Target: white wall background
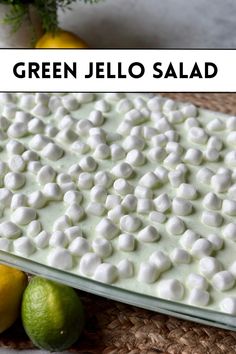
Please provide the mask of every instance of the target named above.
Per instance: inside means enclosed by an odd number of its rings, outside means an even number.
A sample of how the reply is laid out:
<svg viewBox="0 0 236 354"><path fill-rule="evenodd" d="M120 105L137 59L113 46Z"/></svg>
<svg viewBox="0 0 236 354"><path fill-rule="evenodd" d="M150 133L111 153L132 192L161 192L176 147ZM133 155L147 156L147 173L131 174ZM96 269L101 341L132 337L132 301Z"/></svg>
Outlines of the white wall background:
<svg viewBox="0 0 236 354"><path fill-rule="evenodd" d="M108 48L121 47L139 48L158 47L162 48L175 47L198 48L202 47L207 48L231 48L236 47L236 0L172 0L106 0L95 5L85 4L81 0L76 2L73 6L73 11L68 11L60 16L61 22L61 26L76 33L85 39L91 47L98 48L104 47Z"/></svg>

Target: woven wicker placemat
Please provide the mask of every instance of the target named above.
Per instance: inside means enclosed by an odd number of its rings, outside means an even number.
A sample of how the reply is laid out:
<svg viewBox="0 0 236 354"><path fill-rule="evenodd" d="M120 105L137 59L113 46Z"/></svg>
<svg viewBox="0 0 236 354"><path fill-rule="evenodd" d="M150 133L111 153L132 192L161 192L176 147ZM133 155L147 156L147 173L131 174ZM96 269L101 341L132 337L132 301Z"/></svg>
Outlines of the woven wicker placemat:
<svg viewBox="0 0 236 354"><path fill-rule="evenodd" d="M87 316L85 329L81 337L79 342L75 344L71 350L72 353L87 354L155 354L159 353L166 354L219 354L224 353L231 354L236 353L236 332L219 329L213 327L196 324L192 322L180 320L173 317L167 316L108 300L92 295L80 292L80 295L85 306L85 311ZM203 94L163 94L166 96L183 101L189 101L201 107L236 115L236 94ZM32 344L25 334L19 321L11 329L0 335L0 347L14 348L19 350L33 348Z"/></svg>

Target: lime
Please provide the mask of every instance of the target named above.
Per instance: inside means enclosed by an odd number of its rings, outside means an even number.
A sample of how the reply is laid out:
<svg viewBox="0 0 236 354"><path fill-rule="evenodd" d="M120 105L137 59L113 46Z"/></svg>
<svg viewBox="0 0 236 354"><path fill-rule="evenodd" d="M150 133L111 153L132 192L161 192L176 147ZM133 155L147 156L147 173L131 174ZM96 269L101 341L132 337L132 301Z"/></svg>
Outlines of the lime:
<svg viewBox="0 0 236 354"><path fill-rule="evenodd" d="M0 265L0 333L1 333L10 327L14 323L18 316L20 312L21 303L23 292L27 284L27 278L26 274L21 271L4 265Z"/></svg>
<svg viewBox="0 0 236 354"><path fill-rule="evenodd" d="M59 284L55 282L44 279L40 277L33 277L23 295L22 308L22 320L25 330L29 337L36 346L43 349L51 351L60 351L69 348L80 336L84 323L84 311L80 299L74 290L67 286Z"/></svg>
<svg viewBox="0 0 236 354"><path fill-rule="evenodd" d="M40 38L36 44L35 48L86 48L88 47L86 43L80 38L76 35L70 32L61 29L59 30L55 34L48 32L46 33Z"/></svg>

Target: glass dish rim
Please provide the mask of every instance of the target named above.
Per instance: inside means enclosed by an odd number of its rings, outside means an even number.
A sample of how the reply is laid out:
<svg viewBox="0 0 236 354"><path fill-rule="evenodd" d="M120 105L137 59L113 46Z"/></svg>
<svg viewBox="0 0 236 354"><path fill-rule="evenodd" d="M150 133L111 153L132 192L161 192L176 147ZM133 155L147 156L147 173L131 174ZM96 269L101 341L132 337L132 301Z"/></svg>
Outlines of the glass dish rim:
<svg viewBox="0 0 236 354"><path fill-rule="evenodd" d="M59 282L77 289L83 291L109 299L124 303L163 314L173 316L185 320L193 321L201 324L213 326L236 331L236 316L223 313L218 311L201 308L178 302L163 299L149 295L139 293L111 285L102 283L92 279L88 278L69 272L51 267L35 261L0 250L0 263L2 263L17 268L29 273L47 278L48 279Z"/></svg>

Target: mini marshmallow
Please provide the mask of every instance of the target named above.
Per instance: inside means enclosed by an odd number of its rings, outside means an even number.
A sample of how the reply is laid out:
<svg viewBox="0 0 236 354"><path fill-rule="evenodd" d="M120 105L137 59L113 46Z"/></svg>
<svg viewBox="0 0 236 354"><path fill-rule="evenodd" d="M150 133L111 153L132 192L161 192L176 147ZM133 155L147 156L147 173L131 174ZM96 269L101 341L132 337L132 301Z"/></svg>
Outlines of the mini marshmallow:
<svg viewBox="0 0 236 354"><path fill-rule="evenodd" d="M89 252L89 244L87 240L80 236L78 237L76 237L70 244L68 248L69 252L74 256L82 257L83 256Z"/></svg>
<svg viewBox="0 0 236 354"><path fill-rule="evenodd" d="M0 93L0 102L5 104L6 103L12 102L12 95L9 93Z"/></svg>
<svg viewBox="0 0 236 354"><path fill-rule="evenodd" d="M0 161L0 176L3 177L4 177L9 170L7 163Z"/></svg>
<svg viewBox="0 0 236 354"><path fill-rule="evenodd" d="M110 148L107 144L99 144L95 149L94 153L94 157L95 157L102 160L109 158L111 153Z"/></svg>
<svg viewBox="0 0 236 354"><path fill-rule="evenodd" d="M90 196L93 201L98 202L104 203L107 197L107 192L105 188L101 186L100 186L97 185L93 187L90 192Z"/></svg>
<svg viewBox="0 0 236 354"><path fill-rule="evenodd" d="M102 99L98 101L95 104L95 109L100 111L104 113L107 112L109 112L111 108L111 107L109 103Z"/></svg>
<svg viewBox="0 0 236 354"><path fill-rule="evenodd" d="M197 191L193 184L182 183L178 188L177 191L177 197L178 197L190 200L196 199L197 195Z"/></svg>
<svg viewBox="0 0 236 354"><path fill-rule="evenodd" d="M38 161L29 161L27 165L27 170L32 173L36 175L42 167L42 164Z"/></svg>
<svg viewBox="0 0 236 354"><path fill-rule="evenodd" d="M43 189L43 193L47 199L47 200L52 201L57 201L62 199L62 194L60 186L56 183L46 183Z"/></svg>
<svg viewBox="0 0 236 354"><path fill-rule="evenodd" d="M213 171L206 167L202 167L197 173L196 177L201 183L209 185L211 183L211 179L214 174Z"/></svg>
<svg viewBox="0 0 236 354"><path fill-rule="evenodd" d="M89 132L89 131L93 126L92 122L86 119L82 119L81 121L80 119L76 126L76 132L81 136L87 136Z"/></svg>
<svg viewBox="0 0 236 354"><path fill-rule="evenodd" d="M147 126L144 126L143 129L143 135L144 139L146 139L148 141L154 137L155 136L157 136L157 130L155 128ZM142 128L141 126L140 128Z"/></svg>
<svg viewBox="0 0 236 354"><path fill-rule="evenodd" d="M223 218L221 214L217 212L213 211L203 211L202 213L201 220L203 224L213 227L217 227L221 226L223 222Z"/></svg>
<svg viewBox="0 0 236 354"><path fill-rule="evenodd" d="M9 167L12 172L20 172L24 171L26 166L25 162L21 156L19 155L13 155L10 159L8 163Z"/></svg>
<svg viewBox="0 0 236 354"><path fill-rule="evenodd" d="M111 242L103 238L96 238L92 243L92 247L94 252L99 255L103 259L108 257L111 255L112 251L112 246Z"/></svg>
<svg viewBox="0 0 236 354"><path fill-rule="evenodd" d="M57 177L56 181L59 185L72 182L72 179L70 175L66 173L61 173L57 175Z"/></svg>
<svg viewBox="0 0 236 354"><path fill-rule="evenodd" d="M106 199L105 205L106 209L110 210L112 209L121 203L121 197L117 195L108 195Z"/></svg>
<svg viewBox="0 0 236 354"><path fill-rule="evenodd" d="M82 274L88 276L93 276L97 268L101 263L101 259L97 254L90 252L88 252L81 257L79 269Z"/></svg>
<svg viewBox="0 0 236 354"><path fill-rule="evenodd" d="M138 149L139 151L144 149L145 145L145 141L137 136L133 135L130 135L124 139L123 143L123 147L126 152L130 151L134 149Z"/></svg>
<svg viewBox="0 0 236 354"><path fill-rule="evenodd" d="M198 127L193 127L189 129L188 134L188 139L192 142L198 144L205 144L207 142L208 136L206 132L202 128Z"/></svg>
<svg viewBox="0 0 236 354"><path fill-rule="evenodd" d="M133 186L128 182L124 179L123 178L119 178L114 182L113 186L114 190L119 194L124 195L131 194L133 191Z"/></svg>
<svg viewBox="0 0 236 354"><path fill-rule="evenodd" d="M76 223L83 219L85 213L84 212L84 208L79 205L75 203L71 205L70 205L68 209L66 211L66 215L71 219L73 223Z"/></svg>
<svg viewBox="0 0 236 354"><path fill-rule="evenodd" d="M140 265L138 275L138 281L144 283L150 284L155 282L157 279L159 275L159 273L157 267L156 268L155 264L148 262L142 262Z"/></svg>
<svg viewBox="0 0 236 354"><path fill-rule="evenodd" d="M62 158L64 152L63 149L56 144L52 143L48 143L42 150L41 153L43 157L52 161L56 161Z"/></svg>
<svg viewBox="0 0 236 354"><path fill-rule="evenodd" d="M111 173L107 171L100 171L96 173L94 177L94 181L95 185L97 185L101 186L105 188L109 188L112 185L113 181L113 177Z"/></svg>
<svg viewBox="0 0 236 354"><path fill-rule="evenodd" d="M116 144L112 144L110 147L111 158L113 161L117 161L123 159L125 156L125 151L120 145Z"/></svg>
<svg viewBox="0 0 236 354"><path fill-rule="evenodd" d="M196 117L197 115L198 110L197 110L196 106L195 106L192 104L188 104L184 105L181 109L181 111L185 118L186 117Z"/></svg>
<svg viewBox="0 0 236 354"><path fill-rule="evenodd" d="M160 252L159 250L152 253L149 258L149 261L154 264L157 268L159 272L163 272L167 270L171 267L171 262L168 256L161 251Z"/></svg>
<svg viewBox="0 0 236 354"><path fill-rule="evenodd" d="M39 160L39 155L35 152L31 150L27 150L22 154L22 158L23 158L25 162L35 161Z"/></svg>
<svg viewBox="0 0 236 354"><path fill-rule="evenodd" d="M153 197L153 193L152 190L146 187L140 186L139 185L135 188L134 193L137 198L146 198L150 199Z"/></svg>
<svg viewBox="0 0 236 354"><path fill-rule="evenodd" d="M172 169L174 169L178 163L179 164L181 161L181 155L177 153L171 152L164 160L163 162L166 167Z"/></svg>
<svg viewBox="0 0 236 354"><path fill-rule="evenodd" d="M188 149L184 157L185 162L192 165L200 165L202 161L203 156L202 152L198 149L195 149L191 148L189 149Z"/></svg>
<svg viewBox="0 0 236 354"><path fill-rule="evenodd" d="M157 241L160 239L160 234L159 234L154 226L148 225L150 226L147 226L139 232L137 238L138 236L139 241L144 242L148 242L146 243Z"/></svg>
<svg viewBox="0 0 236 354"><path fill-rule="evenodd" d="M108 211L107 215L109 219L111 219L114 223L118 224L120 221L121 217L125 215L124 212L124 208L120 205L116 205L115 207Z"/></svg>
<svg viewBox="0 0 236 354"><path fill-rule="evenodd" d="M217 118L213 119L207 124L207 127L206 127L209 132L217 132L221 131L225 129L225 124L221 119Z"/></svg>
<svg viewBox="0 0 236 354"><path fill-rule="evenodd" d="M79 188L82 190L84 189L87 190L92 188L94 182L93 179L93 175L87 172L82 172L78 177L77 183Z"/></svg>
<svg viewBox="0 0 236 354"><path fill-rule="evenodd" d="M96 231L100 236L104 237L108 240L110 240L117 236L119 232L119 230L111 220L107 218L103 218L97 225L96 227Z"/></svg>
<svg viewBox="0 0 236 354"><path fill-rule="evenodd" d="M73 260L71 255L68 250L58 247L49 252L47 259L49 266L60 269L64 270L68 270L72 268L73 266Z"/></svg>
<svg viewBox="0 0 236 354"><path fill-rule="evenodd" d="M203 199L202 203L205 208L212 210L218 210L220 209L222 204L222 200L215 194L211 192L208 192Z"/></svg>
<svg viewBox="0 0 236 354"><path fill-rule="evenodd" d="M35 210L35 209L27 207L19 207L13 212L12 217L13 222L14 222L19 225L26 225L37 218L37 214Z"/></svg>
<svg viewBox="0 0 236 354"><path fill-rule="evenodd" d="M100 282L110 284L114 283L117 280L118 274L117 268L113 265L108 263L103 263L99 265L98 265L95 271L94 275L94 279Z"/></svg>
<svg viewBox="0 0 236 354"><path fill-rule="evenodd" d="M187 229L181 237L179 243L180 241L181 246L186 250L191 250L192 247L195 242L196 241L198 240L200 236L196 234L196 233L191 230Z"/></svg>
<svg viewBox="0 0 236 354"><path fill-rule="evenodd" d="M221 173L222 174L217 174L213 176L212 175L211 181L211 185L214 191L218 193L222 193L227 191L231 183L231 178L229 175Z"/></svg>
<svg viewBox="0 0 236 354"><path fill-rule="evenodd" d="M125 196L124 197L121 203L121 204L124 209L129 212L133 212L136 211L137 205L137 199L134 195L130 194L129 194Z"/></svg>
<svg viewBox="0 0 236 354"><path fill-rule="evenodd" d="M149 215L149 220L153 222L163 224L166 220L166 215L162 213L156 211L152 211Z"/></svg>
<svg viewBox="0 0 236 354"><path fill-rule="evenodd" d="M105 211L105 209L103 205L103 204L96 202L91 202L87 205L86 212L87 213L91 215L100 216L104 215Z"/></svg>
<svg viewBox="0 0 236 354"><path fill-rule="evenodd" d="M131 166L127 163L125 162L123 162L116 165L116 166L112 168L112 174L118 178L129 178L133 172L133 170Z"/></svg>
<svg viewBox="0 0 236 354"><path fill-rule="evenodd" d="M92 93L76 93L76 99L77 99L79 103L83 104L91 102L93 102L95 98L95 95Z"/></svg>
<svg viewBox="0 0 236 354"><path fill-rule="evenodd" d="M208 286L207 280L202 276L196 273L190 273L187 278L186 283L189 289L196 289L203 290L207 290Z"/></svg>
<svg viewBox="0 0 236 354"><path fill-rule="evenodd" d="M53 231L63 231L72 226L71 219L66 215L64 215L55 220L54 224L53 225Z"/></svg>
<svg viewBox="0 0 236 354"><path fill-rule="evenodd" d="M158 293L160 297L166 299L175 301L179 301L183 298L184 294L184 287L182 283L176 279L163 279L165 280L161 280L158 284Z"/></svg>
<svg viewBox="0 0 236 354"><path fill-rule="evenodd" d="M135 108L140 109L144 107L145 107L146 103L145 100L141 97L135 97L133 101L134 105Z"/></svg>
<svg viewBox="0 0 236 354"><path fill-rule="evenodd" d="M101 111L97 110L93 110L89 115L89 121L91 121L94 126L101 126L104 122L104 117Z"/></svg>
<svg viewBox="0 0 236 354"><path fill-rule="evenodd" d="M137 126L139 125L132 127L130 131L130 135L133 136L140 137L138 138L143 138L144 136L144 128L146 127L141 126Z"/></svg>
<svg viewBox="0 0 236 354"><path fill-rule="evenodd" d="M155 97L150 98L147 103L147 107L152 111L156 112L157 110L157 112L161 110L162 104L162 99L159 97L155 96Z"/></svg>
<svg viewBox="0 0 236 354"><path fill-rule="evenodd" d="M17 108L15 104L13 103L8 103L4 105L2 111L2 115L6 118L10 120L13 120L17 111Z"/></svg>
<svg viewBox="0 0 236 354"><path fill-rule="evenodd" d="M63 106L68 110L70 111L74 111L78 109L79 107L79 103L76 98L75 99L72 95L68 94L68 95L63 96L61 101L62 101Z"/></svg>
<svg viewBox="0 0 236 354"><path fill-rule="evenodd" d="M76 164L76 163L72 165L71 165L69 169L68 170L68 174L71 176L72 180L76 181L80 174L81 174L82 170L80 166L78 165L80 164Z"/></svg>
<svg viewBox="0 0 236 354"><path fill-rule="evenodd" d="M225 297L224 299L220 301L220 310L221 308L222 312L227 313L233 315L235 315L236 313L236 298L232 297Z"/></svg>
<svg viewBox="0 0 236 354"><path fill-rule="evenodd" d="M59 106L53 113L54 113L54 119L56 120L60 120L69 113L63 106Z"/></svg>
<svg viewBox="0 0 236 354"><path fill-rule="evenodd" d="M56 138L61 142L66 144L70 144L76 141L78 138L77 134L74 131L74 130L67 128L63 128L65 129L60 130L57 135Z"/></svg>
<svg viewBox="0 0 236 354"><path fill-rule="evenodd" d="M76 141L72 143L71 148L71 149L77 153L82 154L86 154L90 149L89 145L79 140L76 140Z"/></svg>
<svg viewBox="0 0 236 354"><path fill-rule="evenodd" d="M13 195L11 191L6 188L0 188L0 204L4 207L8 207L10 206Z"/></svg>
<svg viewBox="0 0 236 354"><path fill-rule="evenodd" d="M182 112L178 110L172 110L174 111L169 111L167 114L169 122L172 124L178 124L183 122L185 118Z"/></svg>
<svg viewBox="0 0 236 354"><path fill-rule="evenodd" d="M7 131L7 133L10 138L20 138L24 137L27 133L28 131L27 126L28 125L20 122L16 123L14 123L10 125Z"/></svg>
<svg viewBox="0 0 236 354"><path fill-rule="evenodd" d="M204 156L206 160L210 162L214 162L218 161L218 160L220 156L219 151L217 149L211 148L207 148L204 153Z"/></svg>
<svg viewBox="0 0 236 354"><path fill-rule="evenodd" d="M135 239L133 235L124 233L125 234L121 234L118 239L118 249L122 251L129 252L134 251L135 247Z"/></svg>
<svg viewBox="0 0 236 354"><path fill-rule="evenodd" d="M34 239L34 243L37 248L42 249L46 248L48 246L49 242L50 234L48 232L44 231L40 232Z"/></svg>
<svg viewBox="0 0 236 354"><path fill-rule="evenodd" d="M164 132L171 130L171 126L166 118L163 117L155 121L155 127L158 131L158 132L162 133L166 133Z"/></svg>
<svg viewBox="0 0 236 354"><path fill-rule="evenodd" d="M231 150L233 151L228 151L230 152L226 153L224 160L227 165L231 167L236 167L236 152L235 150Z"/></svg>
<svg viewBox="0 0 236 354"><path fill-rule="evenodd" d="M227 239L231 240L232 241L236 241L236 224L234 223L230 223L228 224L224 227L223 232L222 231L224 237Z"/></svg>
<svg viewBox="0 0 236 354"><path fill-rule="evenodd" d="M213 250L213 246L210 241L206 239L200 238L195 241L192 247L191 252L192 256L193 256L199 259L210 255L211 254Z"/></svg>
<svg viewBox="0 0 236 354"><path fill-rule="evenodd" d="M33 111L31 111L34 116L41 117L47 117L50 113L49 108L44 104L39 103L31 110Z"/></svg>
<svg viewBox="0 0 236 354"><path fill-rule="evenodd" d="M156 210L163 213L167 211L171 206L171 201L168 195L169 194L163 193L161 194L153 200L154 205Z"/></svg>
<svg viewBox="0 0 236 354"><path fill-rule="evenodd" d="M27 206L27 199L26 195L25 195L21 193L15 193L17 194L13 194L11 201L11 205L10 206L12 210L14 210L18 208L19 207L23 206Z"/></svg>
<svg viewBox="0 0 236 354"><path fill-rule="evenodd" d="M183 172L179 170L173 170L168 173L168 177L169 181L172 186L172 187L176 188L180 186L184 181L185 183L185 177Z"/></svg>
<svg viewBox="0 0 236 354"><path fill-rule="evenodd" d="M124 96L124 94L120 93L106 93L105 96L106 100L110 102L119 102Z"/></svg>
<svg viewBox="0 0 236 354"><path fill-rule="evenodd" d="M97 164L93 157L91 156L86 156L81 159L79 164L83 171L87 172L91 172L96 170L97 166Z"/></svg>
<svg viewBox="0 0 236 354"><path fill-rule="evenodd" d="M150 199L138 199L137 206L137 212L141 214L149 214L152 209L153 211L153 201Z"/></svg>
<svg viewBox="0 0 236 354"><path fill-rule="evenodd" d="M38 209L39 209L43 208L46 204L47 200L44 194L40 191L35 191L28 195L28 205L33 208Z"/></svg>
<svg viewBox="0 0 236 354"><path fill-rule="evenodd" d="M145 158L144 154L140 151L136 149L134 149L129 151L126 157L126 161L130 164L136 167L142 166L145 162L146 161Z"/></svg>
<svg viewBox="0 0 236 354"><path fill-rule="evenodd" d="M121 278L131 278L133 275L134 271L132 262L126 259L122 259L117 265L117 267L120 279Z"/></svg>
<svg viewBox="0 0 236 354"><path fill-rule="evenodd" d="M172 129L165 131L165 135L167 138L169 142L178 142L180 138L178 133L174 130L170 130Z"/></svg>
<svg viewBox="0 0 236 354"><path fill-rule="evenodd" d="M68 240L64 232L57 230L59 231L54 231L51 235L49 242L49 245L52 247L60 247L64 248L68 246Z"/></svg>
<svg viewBox="0 0 236 354"><path fill-rule="evenodd" d="M222 270L222 266L221 264L216 258L212 257L203 257L199 262L199 269L202 274L206 277L208 278L212 278L214 275Z"/></svg>
<svg viewBox="0 0 236 354"><path fill-rule="evenodd" d="M120 220L120 226L122 231L127 232L134 232L138 230L141 226L142 225L141 221L138 217L129 215L124 215L126 216L122 216Z"/></svg>
<svg viewBox="0 0 236 354"><path fill-rule="evenodd" d="M193 289L192 291L191 289L189 296L188 301L190 305L201 306L205 306L209 303L210 297L210 296L208 292L200 289Z"/></svg>
<svg viewBox="0 0 236 354"><path fill-rule="evenodd" d="M42 225L40 221L38 220L32 220L34 221L30 222L27 228L27 235L30 237L34 237L39 234L42 230Z"/></svg>
<svg viewBox="0 0 236 354"><path fill-rule="evenodd" d="M219 236L215 234L209 234L207 238L212 244L214 250L218 251L219 250L223 247L223 243L224 243L222 238Z"/></svg>
<svg viewBox="0 0 236 354"><path fill-rule="evenodd" d="M32 242L28 237L24 236L22 236L13 242L14 251L21 256L26 257L30 256L31 255L35 252L35 248Z"/></svg>
<svg viewBox="0 0 236 354"><path fill-rule="evenodd" d="M231 289L234 286L235 282L233 275L228 271L221 271L217 273L212 277L212 283L213 287L217 289L217 290L224 291Z"/></svg>
<svg viewBox="0 0 236 354"><path fill-rule="evenodd" d="M155 170L154 172L161 182L162 183L163 183L167 182L168 178L168 174L169 174L167 169L166 168L162 166L158 166Z"/></svg>
<svg viewBox="0 0 236 354"><path fill-rule="evenodd" d="M73 182L67 182L69 183L64 183L60 185L61 190L62 194L62 195L66 193L68 191L75 191L77 188L75 183Z"/></svg>
<svg viewBox="0 0 236 354"><path fill-rule="evenodd" d="M70 227L64 230L64 232L68 240L68 242L72 242L75 238L79 237L83 237L83 233L80 227L78 226L73 226L71 227Z"/></svg>
<svg viewBox="0 0 236 354"><path fill-rule="evenodd" d="M80 204L83 198L83 196L81 192L77 191L72 191L71 190L67 191L64 195L64 202L69 205L76 203L76 204Z"/></svg>
<svg viewBox="0 0 236 354"><path fill-rule="evenodd" d="M5 175L4 180L5 187L10 189L17 190L21 188L25 185L26 181L26 180L25 176L21 173L17 172L10 172Z"/></svg>
<svg viewBox="0 0 236 354"><path fill-rule="evenodd" d="M43 121L41 119L37 118L35 118L31 119L28 123L28 127L27 125L28 131L29 133L34 134L40 134L44 133L45 125Z"/></svg>
<svg viewBox="0 0 236 354"><path fill-rule="evenodd" d="M49 101L49 95L45 93L36 93L35 96L35 102L37 103L41 103L47 105L48 105Z"/></svg>
<svg viewBox="0 0 236 354"><path fill-rule="evenodd" d="M31 148L37 151L40 151L45 147L51 142L50 138L49 138L45 136L40 134L37 134L30 140L29 145Z"/></svg>
<svg viewBox="0 0 236 354"><path fill-rule="evenodd" d="M117 104L116 108L117 112L123 114L129 111L133 108L133 104L129 99L125 98L123 99L121 99Z"/></svg>
<svg viewBox="0 0 236 354"><path fill-rule="evenodd" d="M142 114L139 110L135 109L132 109L126 113L125 116L125 120L129 122L133 125L135 125L143 123L146 119L146 117L142 115Z"/></svg>
<svg viewBox="0 0 236 354"><path fill-rule="evenodd" d="M15 239L21 236L22 232L22 231L17 225L12 222L8 221L7 221L0 223L0 233L1 237L7 238L10 239Z"/></svg>
<svg viewBox="0 0 236 354"><path fill-rule="evenodd" d="M180 248L175 248L171 253L170 257L171 257L172 262L176 264L186 264L190 263L191 257L189 253L185 250Z"/></svg>
<svg viewBox="0 0 236 354"><path fill-rule="evenodd" d="M158 134L154 136L151 139L151 145L155 147L165 147L168 141L167 137L163 134Z"/></svg>
<svg viewBox="0 0 236 354"><path fill-rule="evenodd" d="M221 151L221 150L223 146L222 140L218 137L214 136L211 136L208 141L207 144L207 148L210 149L216 149L217 151Z"/></svg>
<svg viewBox="0 0 236 354"><path fill-rule="evenodd" d="M36 178L37 182L41 185L46 185L44 184L50 183L54 181L56 177L56 173L54 169L50 166L45 165L45 166L42 167L37 174Z"/></svg>
<svg viewBox="0 0 236 354"><path fill-rule="evenodd" d="M176 216L174 216L169 218L166 224L166 229L169 234L174 235L178 235L182 234L185 230L185 225L183 221L178 217Z"/></svg>
<svg viewBox="0 0 236 354"><path fill-rule="evenodd" d="M159 180L157 176L152 172L148 172L140 178L139 183L142 186L148 188L154 188L159 184Z"/></svg>
<svg viewBox="0 0 236 354"><path fill-rule="evenodd" d="M153 148L152 148L148 151L147 155L148 159L152 162L159 162L163 161L164 157L165 159L166 153L166 152L164 148L158 146Z"/></svg>
<svg viewBox="0 0 236 354"><path fill-rule="evenodd" d="M50 138L53 138L58 134L59 130L57 128L50 124L47 124L45 127L44 131L46 136Z"/></svg>
<svg viewBox="0 0 236 354"><path fill-rule="evenodd" d="M120 135L124 137L129 135L131 132L132 126L131 122L130 122L126 120L124 121L122 121L119 125L117 129L117 131Z"/></svg>
<svg viewBox="0 0 236 354"><path fill-rule="evenodd" d="M10 252L11 248L11 241L7 239L0 239L0 250L7 252Z"/></svg>
<svg viewBox="0 0 236 354"><path fill-rule="evenodd" d="M182 198L176 197L177 198L173 198L172 205L172 211L173 211L175 215L182 216L186 216L191 214L192 212L192 203L188 200L186 200Z"/></svg>
<svg viewBox="0 0 236 354"><path fill-rule="evenodd" d="M224 199L222 205L222 209L223 213L225 213L227 215L232 216L236 216L236 201L232 200Z"/></svg>

